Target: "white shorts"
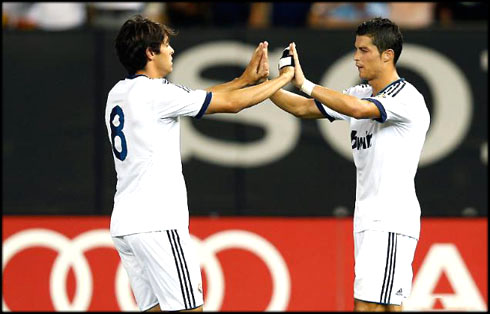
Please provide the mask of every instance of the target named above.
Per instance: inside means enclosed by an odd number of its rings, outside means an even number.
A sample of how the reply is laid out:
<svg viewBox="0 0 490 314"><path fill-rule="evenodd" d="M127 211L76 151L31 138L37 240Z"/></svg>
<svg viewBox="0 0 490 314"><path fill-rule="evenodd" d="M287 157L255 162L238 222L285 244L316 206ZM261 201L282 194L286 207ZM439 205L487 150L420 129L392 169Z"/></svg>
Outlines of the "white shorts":
<svg viewBox="0 0 490 314"><path fill-rule="evenodd" d="M128 275L135 299L140 310L145 311L159 304L162 311L173 311L196 308L203 305L202 283L199 260L196 255L196 251L191 241L188 229L174 229L112 237L113 241Z"/></svg>
<svg viewBox="0 0 490 314"><path fill-rule="evenodd" d="M368 230L354 233L355 263L354 298L363 301L389 305L401 305L403 301L409 297L411 289L413 275L412 268L412 264L417 243L417 239L404 235L391 232Z"/></svg>

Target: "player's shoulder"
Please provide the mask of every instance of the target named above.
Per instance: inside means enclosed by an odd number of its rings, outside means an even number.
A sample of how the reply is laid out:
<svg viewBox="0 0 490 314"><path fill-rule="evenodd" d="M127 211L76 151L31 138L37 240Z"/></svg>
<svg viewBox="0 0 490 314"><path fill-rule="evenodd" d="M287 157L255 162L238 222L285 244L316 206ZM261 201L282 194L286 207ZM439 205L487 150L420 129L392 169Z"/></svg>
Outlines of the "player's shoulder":
<svg viewBox="0 0 490 314"><path fill-rule="evenodd" d="M407 101L411 102L419 100L423 101L424 97L417 89L415 86L403 78L401 78L398 80L393 82L375 96L379 98L391 98L401 102ZM343 93L361 98L372 97L373 89L369 84L361 83L343 90Z"/></svg>
<svg viewBox="0 0 490 314"><path fill-rule="evenodd" d="M381 103L388 104L388 103L405 106L410 109L410 112L418 113L424 116L428 116L428 111L424 96L418 90L413 84L403 79L393 84L393 88L388 88L376 96ZM384 99L391 99L390 102L386 103L383 102Z"/></svg>
<svg viewBox="0 0 490 314"><path fill-rule="evenodd" d="M114 85L110 90L108 93L108 97L109 99L113 97L112 96L121 94L126 93L127 93L128 89L128 86L127 79L122 79L117 82Z"/></svg>
<svg viewBox="0 0 490 314"><path fill-rule="evenodd" d="M405 90L406 95L416 97L423 97L423 96L417 88L411 83L407 81L404 81L406 85L406 92Z"/></svg>
<svg viewBox="0 0 490 314"><path fill-rule="evenodd" d="M181 84L171 82L171 81L165 78L159 78L161 79L156 79L158 80L158 84L165 88L167 88L176 92L180 92L184 91L187 93L191 93L189 92L194 91L190 88Z"/></svg>
<svg viewBox="0 0 490 314"><path fill-rule="evenodd" d="M393 82L385 88L378 94L384 97L395 98L399 99L418 92L414 86L403 78Z"/></svg>
<svg viewBox="0 0 490 314"><path fill-rule="evenodd" d="M372 88L369 84L365 83L361 83L354 86L344 89L342 93L358 97L367 97L372 95Z"/></svg>
<svg viewBox="0 0 490 314"><path fill-rule="evenodd" d="M139 94L143 93L146 96L152 96L159 97L163 93L168 96L175 93L175 85L165 78L149 78L145 77L143 78L139 78L133 79L130 85L131 93L135 94Z"/></svg>
<svg viewBox="0 0 490 314"><path fill-rule="evenodd" d="M155 80L159 85L166 87L173 87L176 85L174 84L166 78L160 78Z"/></svg>
<svg viewBox="0 0 490 314"><path fill-rule="evenodd" d="M414 85L402 78L394 82L388 86L382 91L376 95L376 97L383 98L393 99L398 102L404 103L405 102L413 103L415 101L423 101L423 96L417 89Z"/></svg>

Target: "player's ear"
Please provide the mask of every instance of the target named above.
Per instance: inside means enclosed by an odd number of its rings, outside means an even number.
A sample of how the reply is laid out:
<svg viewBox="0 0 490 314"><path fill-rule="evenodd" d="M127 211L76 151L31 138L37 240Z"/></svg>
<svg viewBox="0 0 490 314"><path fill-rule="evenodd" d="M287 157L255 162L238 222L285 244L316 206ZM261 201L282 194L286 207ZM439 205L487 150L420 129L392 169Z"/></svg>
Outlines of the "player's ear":
<svg viewBox="0 0 490 314"><path fill-rule="evenodd" d="M146 55L148 59L148 60L152 60L155 55L155 54L148 46L145 51Z"/></svg>
<svg viewBox="0 0 490 314"><path fill-rule="evenodd" d="M382 60L385 62L389 62L389 61L394 59L394 51L391 49L386 49L382 54Z"/></svg>

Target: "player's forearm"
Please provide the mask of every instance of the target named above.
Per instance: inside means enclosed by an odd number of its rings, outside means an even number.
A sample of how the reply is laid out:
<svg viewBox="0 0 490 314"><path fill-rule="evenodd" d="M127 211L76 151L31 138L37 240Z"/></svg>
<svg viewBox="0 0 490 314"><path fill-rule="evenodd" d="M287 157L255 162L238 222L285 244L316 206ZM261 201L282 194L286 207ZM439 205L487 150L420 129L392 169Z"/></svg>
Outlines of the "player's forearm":
<svg viewBox="0 0 490 314"><path fill-rule="evenodd" d="M246 81L246 80L241 77L237 77L239 78L236 78L231 81L221 84L204 89L209 92L217 92L230 91L240 89L248 85Z"/></svg>
<svg viewBox="0 0 490 314"><path fill-rule="evenodd" d="M290 113L299 118L306 119L315 119L324 118L324 114L320 111L315 103L314 99L304 97L288 91L281 89L269 98L280 108L285 111Z"/></svg>
<svg viewBox="0 0 490 314"><path fill-rule="evenodd" d="M290 92L280 89L270 97L271 101L277 106L283 110L298 117L301 117L300 110L300 103L296 97L300 97L304 98L304 97L296 95Z"/></svg>
<svg viewBox="0 0 490 314"><path fill-rule="evenodd" d="M358 118L360 114L362 108L362 104L359 98L341 93L337 91L319 85L315 85L310 96L319 101L331 109L337 112L351 117Z"/></svg>
<svg viewBox="0 0 490 314"><path fill-rule="evenodd" d="M255 105L270 97L281 88L290 82L290 78L285 75L281 75L278 77L267 81L263 83L238 90L232 91L229 96L229 102L233 105L235 113L236 112L248 107Z"/></svg>

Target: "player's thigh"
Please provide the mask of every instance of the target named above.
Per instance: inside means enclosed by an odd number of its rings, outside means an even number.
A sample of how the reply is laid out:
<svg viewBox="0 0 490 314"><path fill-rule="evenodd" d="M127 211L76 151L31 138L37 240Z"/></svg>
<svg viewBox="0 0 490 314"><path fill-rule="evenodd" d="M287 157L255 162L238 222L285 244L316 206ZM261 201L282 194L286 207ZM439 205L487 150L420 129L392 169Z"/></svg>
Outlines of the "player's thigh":
<svg viewBox="0 0 490 314"><path fill-rule="evenodd" d="M200 269L200 265L194 245L191 240L189 233L187 229L167 230L143 233L128 236L129 242L135 253L144 264L148 279L154 293L158 299L160 307L163 311L171 311L190 310L195 309L203 305L202 283Z"/></svg>
<svg viewBox="0 0 490 314"><path fill-rule="evenodd" d="M153 293L153 289L150 284L147 272L146 273L144 263L135 253L129 244L126 237L121 236L119 237L112 237L113 241L121 259L121 261L127 273L130 284L138 307L140 311L147 311L159 305L157 296Z"/></svg>
<svg viewBox="0 0 490 314"><path fill-rule="evenodd" d="M402 306L394 305L386 305L375 303L362 301L360 300L354 299L354 312L401 312L402 310Z"/></svg>
<svg viewBox="0 0 490 314"><path fill-rule="evenodd" d="M390 232L368 230L354 234L355 240L355 267L354 298L358 300L377 304L398 306L410 295L412 276L412 263L417 241L416 239L403 235Z"/></svg>

